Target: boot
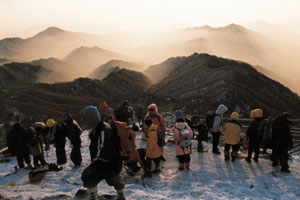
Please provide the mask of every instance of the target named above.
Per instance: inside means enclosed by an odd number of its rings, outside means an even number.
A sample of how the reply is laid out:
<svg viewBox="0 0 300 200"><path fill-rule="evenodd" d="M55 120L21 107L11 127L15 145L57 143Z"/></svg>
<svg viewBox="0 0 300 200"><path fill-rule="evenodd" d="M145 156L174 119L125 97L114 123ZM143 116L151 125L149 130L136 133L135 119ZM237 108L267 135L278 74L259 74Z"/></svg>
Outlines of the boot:
<svg viewBox="0 0 300 200"><path fill-rule="evenodd" d="M225 161L226 161L230 160L229 153L229 151L224 150Z"/></svg>
<svg viewBox="0 0 300 200"><path fill-rule="evenodd" d="M190 163L185 163L185 169L190 170Z"/></svg>
<svg viewBox="0 0 300 200"><path fill-rule="evenodd" d="M199 152L204 152L204 149L201 141L198 141L198 145L197 150Z"/></svg>
<svg viewBox="0 0 300 200"><path fill-rule="evenodd" d="M88 196L88 200L98 200L98 198L97 185L96 187L90 188L87 189Z"/></svg>
<svg viewBox="0 0 300 200"><path fill-rule="evenodd" d="M272 167L277 167L279 165L277 161L276 163L275 160L272 164Z"/></svg>
<svg viewBox="0 0 300 200"><path fill-rule="evenodd" d="M166 160L164 156L163 155L160 157L160 161L161 160L165 162Z"/></svg>
<svg viewBox="0 0 300 200"><path fill-rule="evenodd" d="M183 163L179 165L178 170L180 171L184 170L184 163Z"/></svg>
<svg viewBox="0 0 300 200"><path fill-rule="evenodd" d="M143 176L143 177L148 178L152 178L152 175L150 170L147 170Z"/></svg>
<svg viewBox="0 0 300 200"><path fill-rule="evenodd" d="M292 172L288 169L282 168L281 171L284 172L289 173Z"/></svg>
<svg viewBox="0 0 300 200"><path fill-rule="evenodd" d="M117 190L118 197L117 200L125 200L126 198L125 193L125 189L123 188L124 189Z"/></svg>
<svg viewBox="0 0 300 200"><path fill-rule="evenodd" d="M230 161L234 162L238 155L239 154L235 151L234 150L231 154L231 155L232 160Z"/></svg>
<svg viewBox="0 0 300 200"><path fill-rule="evenodd" d="M213 154L217 154L217 155L221 154L219 150L220 149L215 149L214 151L213 149Z"/></svg>
<svg viewBox="0 0 300 200"><path fill-rule="evenodd" d="M251 158L247 157L247 158L244 159L249 163L251 163Z"/></svg>

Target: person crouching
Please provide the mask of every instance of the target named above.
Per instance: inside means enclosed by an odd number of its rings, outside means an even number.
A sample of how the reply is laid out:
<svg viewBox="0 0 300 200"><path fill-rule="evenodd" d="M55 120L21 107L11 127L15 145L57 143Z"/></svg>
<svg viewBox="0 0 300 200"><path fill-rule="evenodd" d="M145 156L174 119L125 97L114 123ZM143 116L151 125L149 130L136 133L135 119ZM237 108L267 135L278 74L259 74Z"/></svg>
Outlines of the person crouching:
<svg viewBox="0 0 300 200"><path fill-rule="evenodd" d="M108 185L113 186L117 192L118 196L118 200L125 200L125 184L123 179L121 173L123 166L123 162L120 153L120 138L117 132L117 128L106 123L101 120L100 114L96 106L87 106L82 110L81 114L82 118L86 123L98 139L98 146L97 150L96 155L91 164L83 171L81 179L82 179L84 187L87 187L88 197L89 200L94 200L98 199L97 185L101 180L105 179Z"/></svg>

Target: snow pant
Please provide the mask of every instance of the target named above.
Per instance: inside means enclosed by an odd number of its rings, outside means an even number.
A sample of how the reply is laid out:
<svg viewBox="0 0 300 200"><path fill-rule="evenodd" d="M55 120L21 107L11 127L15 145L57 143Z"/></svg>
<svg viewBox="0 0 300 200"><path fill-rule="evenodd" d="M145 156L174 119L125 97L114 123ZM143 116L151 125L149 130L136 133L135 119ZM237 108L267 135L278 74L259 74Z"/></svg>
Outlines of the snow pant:
<svg viewBox="0 0 300 200"><path fill-rule="evenodd" d="M57 165L62 165L66 163L67 161L66 153L65 148L65 146L60 146L62 147L56 147L56 153L57 161Z"/></svg>
<svg viewBox="0 0 300 200"><path fill-rule="evenodd" d="M280 149L279 145L276 145L276 142L273 147L271 159L273 162L273 164L277 165L279 160L279 162L281 166L282 170L287 170L289 169L288 160L289 158L288 149L287 145L286 147L281 147Z"/></svg>
<svg viewBox="0 0 300 200"><path fill-rule="evenodd" d="M239 146L240 148L239 144L233 145L229 144L225 144L225 148L224 153L225 157L229 157L230 148L232 148L231 158L232 156L232 158L236 158L238 154Z"/></svg>
<svg viewBox="0 0 300 200"><path fill-rule="evenodd" d="M189 163L190 161L190 154L185 154L187 155L178 155L177 157L180 164Z"/></svg>
<svg viewBox="0 0 300 200"><path fill-rule="evenodd" d="M260 148L260 144L261 142L255 140L251 140L251 138L249 142L248 153L248 159L251 159L252 158L253 150L255 153L255 159L258 159L259 158Z"/></svg>
<svg viewBox="0 0 300 200"><path fill-rule="evenodd" d="M85 169L82 174L81 178L83 182L84 187L89 188L91 188L96 187L101 180L105 179L108 185L113 186L116 190L120 190L124 189L125 185L125 183L121 175L122 166L122 160L120 159L115 159L117 160L108 161L108 162L100 160L96 160Z"/></svg>
<svg viewBox="0 0 300 200"><path fill-rule="evenodd" d="M218 149L219 141L221 133L219 132L212 132L213 138L213 152L218 152L219 150Z"/></svg>
<svg viewBox="0 0 300 200"><path fill-rule="evenodd" d="M146 171L151 171L152 161L155 163L155 167L156 169L159 168L160 164L160 158L148 158L147 156L146 161Z"/></svg>
<svg viewBox="0 0 300 200"><path fill-rule="evenodd" d="M41 154L37 156L33 156L34 167L36 167L40 164L39 163L42 165L45 165L46 163L45 159L44 158L43 154Z"/></svg>
<svg viewBox="0 0 300 200"><path fill-rule="evenodd" d="M74 145L71 152L70 156L71 160L74 164L76 166L80 166L82 161L81 150L80 145Z"/></svg>
<svg viewBox="0 0 300 200"><path fill-rule="evenodd" d="M19 154L15 157L17 157L17 161L19 168L24 168L24 160L27 165L31 164L31 160L29 154L25 154L27 153L23 154Z"/></svg>
<svg viewBox="0 0 300 200"><path fill-rule="evenodd" d="M198 143L197 150L199 152L203 152L204 150L203 146L202 141L201 139L198 139Z"/></svg>

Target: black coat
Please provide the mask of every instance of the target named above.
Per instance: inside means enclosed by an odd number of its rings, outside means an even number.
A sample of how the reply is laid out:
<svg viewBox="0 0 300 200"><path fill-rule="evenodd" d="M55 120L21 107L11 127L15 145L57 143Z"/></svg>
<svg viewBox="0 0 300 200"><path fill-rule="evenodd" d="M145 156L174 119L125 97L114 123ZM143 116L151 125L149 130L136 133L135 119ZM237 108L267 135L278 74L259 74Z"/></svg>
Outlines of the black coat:
<svg viewBox="0 0 300 200"><path fill-rule="evenodd" d="M281 116L276 118L272 125L272 142L277 146L279 150L286 150L291 147L292 143L293 143L292 138L290 131L290 123L285 116Z"/></svg>
<svg viewBox="0 0 300 200"><path fill-rule="evenodd" d="M260 143L262 141L263 137L263 119L261 118L256 118L251 124L248 129L246 135L247 133L247 137L250 139L250 143Z"/></svg>
<svg viewBox="0 0 300 200"><path fill-rule="evenodd" d="M17 123L16 123L6 137L7 145L10 152L14 155L19 156L17 155L29 154L29 151L26 142L26 130Z"/></svg>
<svg viewBox="0 0 300 200"><path fill-rule="evenodd" d="M54 128L56 129L54 133L54 141L56 149L57 164L60 165L65 164L67 161L66 153L65 148L66 139L65 130L66 127L64 123L58 123L55 128L54 126L50 131Z"/></svg>
<svg viewBox="0 0 300 200"><path fill-rule="evenodd" d="M128 124L129 117L130 118L134 117L133 116L133 115L132 111L129 108L122 105L123 106L121 106L118 108L117 109L115 112L116 117L117 121L119 121L124 122Z"/></svg>

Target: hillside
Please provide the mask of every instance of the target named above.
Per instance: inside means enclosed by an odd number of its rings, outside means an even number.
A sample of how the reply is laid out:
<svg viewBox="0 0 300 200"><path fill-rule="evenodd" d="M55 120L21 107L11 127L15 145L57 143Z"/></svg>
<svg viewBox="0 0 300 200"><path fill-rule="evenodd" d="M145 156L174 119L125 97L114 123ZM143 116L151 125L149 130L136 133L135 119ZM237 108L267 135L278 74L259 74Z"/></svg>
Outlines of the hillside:
<svg viewBox="0 0 300 200"><path fill-rule="evenodd" d="M178 58L178 62L174 62L169 66L170 60L165 61L161 65L157 65L156 68L173 66L173 71L160 75L164 78L160 82L150 87L148 92L155 94L169 95L179 99L189 105L191 109L197 109L204 113L208 110L214 110L218 105L222 103L226 105L230 108L230 112L237 111L248 117L249 110L258 107L265 110L266 115L277 115L284 111L288 111L299 117L300 108L300 98L288 88L258 72L249 64L232 60L217 57L206 54L198 54L196 53L190 56ZM171 62L177 59L171 58Z"/></svg>
<svg viewBox="0 0 300 200"><path fill-rule="evenodd" d="M26 60L27 61L51 57L62 58L74 49L80 46L87 45L94 45L99 43L99 38L89 34L79 33L63 30L59 28L55 27L50 27L39 33L31 37L25 39L21 38L6 38L0 41L0 58L5 58Z"/></svg>
<svg viewBox="0 0 300 200"><path fill-rule="evenodd" d="M0 87L14 86L15 85L27 83L44 82L51 82L60 80L63 76L58 72L54 72L39 65L33 65L26 63L19 63L14 62L6 64L2 66L0 66Z"/></svg>
<svg viewBox="0 0 300 200"><path fill-rule="evenodd" d="M72 70L81 75L81 76L85 76L89 74L92 70L94 70L99 66L107 62L112 59L121 59L125 57L117 53L105 50L96 46L93 47L80 47L75 49L64 58L63 61L73 66Z"/></svg>
<svg viewBox="0 0 300 200"><path fill-rule="evenodd" d="M115 67L119 67L121 69L126 69L138 71L141 71L144 67L143 65L125 61L121 60L111 60L106 63L102 65L99 66L99 67L89 74L89 77L94 79L98 79L101 80L106 77L112 72L113 72Z"/></svg>

